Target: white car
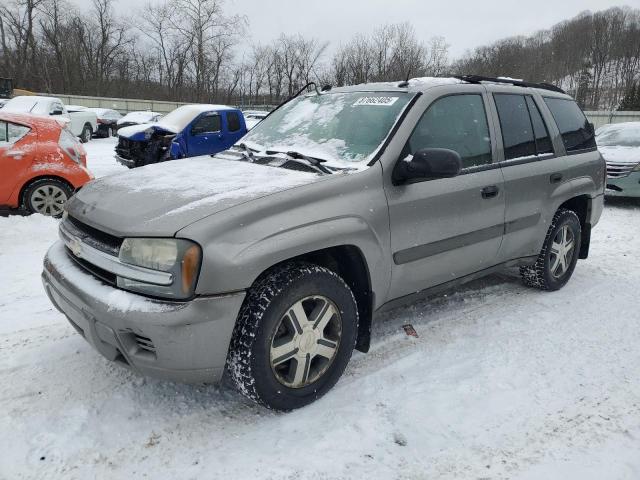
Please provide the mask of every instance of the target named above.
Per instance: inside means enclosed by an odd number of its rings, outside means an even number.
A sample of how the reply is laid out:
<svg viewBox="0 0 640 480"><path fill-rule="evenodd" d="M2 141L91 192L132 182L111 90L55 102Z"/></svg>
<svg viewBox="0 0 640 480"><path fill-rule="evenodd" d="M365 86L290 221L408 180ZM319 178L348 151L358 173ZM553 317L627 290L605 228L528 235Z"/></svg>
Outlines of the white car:
<svg viewBox="0 0 640 480"><path fill-rule="evenodd" d="M269 112L263 111L252 110L248 110L243 112L244 117L247 130L251 130L253 128L265 118L268 116Z"/></svg>
<svg viewBox="0 0 640 480"><path fill-rule="evenodd" d="M116 122L124 117L120 113L112 109L71 105L67 105L67 109L69 113L81 111L87 111L94 112L97 117L97 128L93 131L95 137L106 138L116 135L117 127Z"/></svg>
<svg viewBox="0 0 640 480"><path fill-rule="evenodd" d="M135 111L127 114L121 118L117 122L117 128L119 129L125 127L134 125L138 125L157 122L163 115L159 113L155 112L147 111Z"/></svg>
<svg viewBox="0 0 640 480"><path fill-rule="evenodd" d="M18 96L9 100L2 109L5 111L20 113L28 113L45 116L56 116L67 121L67 126L75 136L79 137L83 143L88 142L97 127L97 117L95 113L87 110L78 110L73 112L69 112L62 101L58 98L54 97L34 96Z"/></svg>

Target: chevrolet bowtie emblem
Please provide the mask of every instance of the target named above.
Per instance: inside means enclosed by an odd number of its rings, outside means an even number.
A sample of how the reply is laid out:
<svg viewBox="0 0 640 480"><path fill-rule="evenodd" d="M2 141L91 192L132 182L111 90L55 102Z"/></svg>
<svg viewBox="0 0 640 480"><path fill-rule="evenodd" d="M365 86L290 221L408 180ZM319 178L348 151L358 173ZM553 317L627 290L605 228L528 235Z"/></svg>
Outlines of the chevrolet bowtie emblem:
<svg viewBox="0 0 640 480"><path fill-rule="evenodd" d="M76 257L80 257L81 256L82 248L81 242L79 239L73 238L75 239L71 239L68 246L71 251Z"/></svg>

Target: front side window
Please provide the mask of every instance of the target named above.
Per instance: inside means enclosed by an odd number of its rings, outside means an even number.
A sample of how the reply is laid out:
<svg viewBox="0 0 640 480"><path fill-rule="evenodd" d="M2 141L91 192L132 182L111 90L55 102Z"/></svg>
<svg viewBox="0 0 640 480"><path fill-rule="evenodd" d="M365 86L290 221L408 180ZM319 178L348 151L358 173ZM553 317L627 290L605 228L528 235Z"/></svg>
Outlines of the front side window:
<svg viewBox="0 0 640 480"><path fill-rule="evenodd" d="M596 144L594 134L585 115L573 100L558 98L544 97L545 102L551 111L562 137L567 152L571 152L589 149L596 148Z"/></svg>
<svg viewBox="0 0 640 480"><path fill-rule="evenodd" d="M398 91L373 91L375 92L324 93L319 95L315 93L299 97L276 110L258 124L241 141L253 149L260 150L296 151L305 155L323 159L338 164L347 164L351 165L355 162L364 162L372 158L389 134L414 94Z"/></svg>
<svg viewBox="0 0 640 480"><path fill-rule="evenodd" d="M210 115L204 116L198 119L194 124L192 128L192 134L196 135L201 134L208 133L212 133L220 131L221 127L220 115L214 114L216 115Z"/></svg>
<svg viewBox="0 0 640 480"><path fill-rule="evenodd" d="M459 154L462 160L463 168L467 168L492 163L491 145L486 113L482 96L477 94L462 94L443 97L431 104L416 126L403 152L403 156L412 155L420 150L428 148L443 148L455 151Z"/></svg>
<svg viewBox="0 0 640 480"><path fill-rule="evenodd" d="M499 117L503 141L504 155L505 160L533 156L536 154L536 147L532 124L530 119L528 107L524 95L512 94L494 94L494 97Z"/></svg>

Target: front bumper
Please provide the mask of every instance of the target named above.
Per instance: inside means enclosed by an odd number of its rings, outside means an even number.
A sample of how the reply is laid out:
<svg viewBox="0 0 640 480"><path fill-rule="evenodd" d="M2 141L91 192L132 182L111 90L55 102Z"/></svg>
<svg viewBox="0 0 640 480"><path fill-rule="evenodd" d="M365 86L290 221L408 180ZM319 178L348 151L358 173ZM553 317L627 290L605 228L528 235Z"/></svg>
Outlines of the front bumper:
<svg viewBox="0 0 640 480"><path fill-rule="evenodd" d="M115 157L116 161L125 166L129 168L135 168L137 163L133 160L124 158L119 155L115 155Z"/></svg>
<svg viewBox="0 0 640 480"><path fill-rule="evenodd" d="M99 281L79 268L68 256L62 243L58 242L50 248L45 257L42 278L45 290L55 307L66 315L73 327L97 350L108 360L120 363L137 371L142 374L185 383L212 383L220 380L224 370L228 348L237 316L245 296L245 292L208 297L200 297L188 302L175 302L155 300L118 289Z"/></svg>
<svg viewBox="0 0 640 480"><path fill-rule="evenodd" d="M633 172L626 176L619 178L607 178L606 182L607 186L605 193L608 196L631 197L640 197L640 172Z"/></svg>

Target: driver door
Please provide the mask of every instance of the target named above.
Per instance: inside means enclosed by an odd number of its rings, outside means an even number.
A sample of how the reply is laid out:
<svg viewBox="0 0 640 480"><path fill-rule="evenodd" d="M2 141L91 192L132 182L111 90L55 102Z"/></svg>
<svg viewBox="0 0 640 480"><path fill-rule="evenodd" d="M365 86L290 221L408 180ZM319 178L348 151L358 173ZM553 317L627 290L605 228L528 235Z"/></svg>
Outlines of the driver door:
<svg viewBox="0 0 640 480"><path fill-rule="evenodd" d="M437 179L420 179L407 184L387 186L393 259L390 298L399 298L482 270L499 263L498 257L504 230L505 202L502 173L493 155L492 138L493 127L488 116L489 108L485 90L473 85L468 93L445 95L435 99L426 109L405 146L399 161L403 161L419 150L427 148L446 148L458 152L462 160L462 171L458 177Z"/></svg>
<svg viewBox="0 0 640 480"><path fill-rule="evenodd" d="M205 155L222 150L221 146L224 138L222 130L222 124L221 117L217 112L203 114L193 122L188 136L187 149L189 156L194 156Z"/></svg>

